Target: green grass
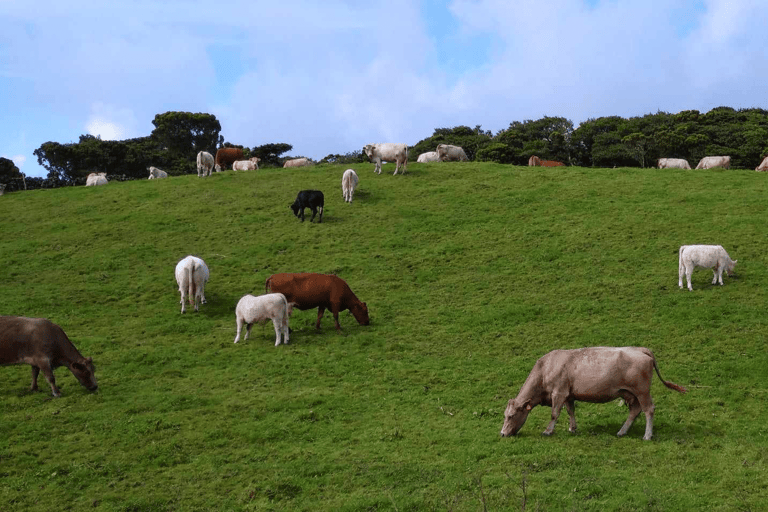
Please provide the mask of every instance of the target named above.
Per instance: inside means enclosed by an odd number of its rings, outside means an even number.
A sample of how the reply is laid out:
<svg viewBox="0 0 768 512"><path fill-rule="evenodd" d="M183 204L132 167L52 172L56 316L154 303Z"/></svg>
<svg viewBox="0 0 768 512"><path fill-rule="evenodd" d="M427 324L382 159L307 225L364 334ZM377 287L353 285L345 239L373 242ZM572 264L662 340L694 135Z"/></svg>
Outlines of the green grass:
<svg viewBox="0 0 768 512"><path fill-rule="evenodd" d="M342 166L216 174L205 180L192 176L10 194L0 198L0 314L47 317L63 327L83 355L94 357L100 389L89 394L64 367L55 372L64 397L29 392L29 366L0 367L0 511L53 509L127 511L174 510L761 510L768 499L767 325L766 212L768 189L763 174L748 171L556 168L543 170L493 164L411 164L406 176L374 175L371 164L355 166L361 181L352 206L341 201ZM690 388L684 396L653 382L656 411L653 442L644 442L642 414L625 438L615 438L627 412L616 404L577 404L578 435L569 434L564 411L553 437L541 437L551 412L536 407L517 437L499 438L506 401L515 395L537 358L552 349L595 345L641 345L653 349L665 378ZM244 293L263 294L265 279L274 272L335 272L370 309L371 326L359 326L348 312L339 316L344 331L336 333L329 313L315 332L316 310L293 313L291 345L275 347L273 326L254 327L251 339L234 346L236 303ZM711 270L695 270L692 293L677 288L677 247L693 243L722 244L739 265L723 287L711 285ZM204 258L212 274L200 312L181 315L173 268L188 253ZM323 189L327 207L322 224L299 223L288 207L299 189Z"/></svg>

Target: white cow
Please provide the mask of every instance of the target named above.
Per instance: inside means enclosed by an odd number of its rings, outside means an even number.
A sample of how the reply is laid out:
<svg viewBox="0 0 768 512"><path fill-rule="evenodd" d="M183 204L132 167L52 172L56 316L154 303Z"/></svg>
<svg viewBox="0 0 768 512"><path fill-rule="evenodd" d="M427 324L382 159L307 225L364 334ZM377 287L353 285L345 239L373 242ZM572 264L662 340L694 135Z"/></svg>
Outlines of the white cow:
<svg viewBox="0 0 768 512"><path fill-rule="evenodd" d="M768 156L766 156L761 163L755 170L758 171L768 171Z"/></svg>
<svg viewBox="0 0 768 512"><path fill-rule="evenodd" d="M168 174L164 171L163 171L158 168L152 166L146 169L150 172L148 179L156 179L167 178Z"/></svg>
<svg viewBox="0 0 768 512"><path fill-rule="evenodd" d="M283 293L270 293L261 296L245 295L239 301L236 307L236 319L237 331L234 343L238 343L243 324L247 325L246 334L244 339L248 340L253 323L265 324L267 320L271 319L275 330L276 338L275 346L280 346L282 333L284 345L289 343L289 321L292 309Z"/></svg>
<svg viewBox="0 0 768 512"><path fill-rule="evenodd" d="M210 176L212 170L214 166L214 160L213 156L209 153L204 151L200 151L197 156L197 169L198 177Z"/></svg>
<svg viewBox="0 0 768 512"><path fill-rule="evenodd" d="M721 245L684 245L679 247L679 287L683 289L683 276L686 276L689 291L692 291L691 276L693 271L696 266L706 268L713 268L713 279L712 284L718 283L723 286L722 273L724 269L729 276L733 271L738 260L731 260L728 254Z"/></svg>
<svg viewBox="0 0 768 512"><path fill-rule="evenodd" d="M342 182L342 194L345 201L350 203L352 202L355 190L358 184L358 176L353 169L348 169L343 173Z"/></svg>
<svg viewBox="0 0 768 512"><path fill-rule="evenodd" d="M261 158L257 157L252 157L248 159L252 162L254 162L257 170L259 169L258 165L261 160Z"/></svg>
<svg viewBox="0 0 768 512"><path fill-rule="evenodd" d="M232 167L234 171L238 171L257 170L258 166L256 162L249 160L241 160L233 162Z"/></svg>
<svg viewBox="0 0 768 512"><path fill-rule="evenodd" d="M726 169L730 168L731 156L707 156L702 158L696 167L696 169L707 169L719 167Z"/></svg>
<svg viewBox="0 0 768 512"><path fill-rule="evenodd" d="M101 172L99 173L91 173L87 176L86 185L84 186L92 186L105 185L109 183L106 177L106 172Z"/></svg>
<svg viewBox="0 0 768 512"><path fill-rule="evenodd" d="M205 304L204 287L209 278L209 269L203 260L190 255L181 260L177 265L175 271L175 275L181 296L181 313L185 313L185 295L189 300L190 304L194 304L195 312L199 309L198 298L200 298L200 303Z"/></svg>
<svg viewBox="0 0 768 512"><path fill-rule="evenodd" d="M436 150L431 152L426 152L419 155L417 159L417 163L421 163L434 162L439 161L439 159Z"/></svg>
<svg viewBox="0 0 768 512"><path fill-rule="evenodd" d="M658 160L657 167L660 169L670 168L687 169L691 169L690 165L686 159L672 158L661 158Z"/></svg>
<svg viewBox="0 0 768 512"><path fill-rule="evenodd" d="M438 157L439 161L443 162L448 161L468 161L465 151L460 147L458 146L443 144L438 145L436 150Z"/></svg>
<svg viewBox="0 0 768 512"><path fill-rule="evenodd" d="M284 168L307 166L311 165L310 159L302 157L303 158L290 159L285 161L283 167Z"/></svg>
<svg viewBox="0 0 768 512"><path fill-rule="evenodd" d="M403 175L406 171L407 167L407 156L408 148L406 144L390 143L381 143L379 144L367 144L363 149L364 154L375 164L374 172L381 174L381 169L382 161L396 162L396 168L393 175L397 174L401 163L403 167Z"/></svg>

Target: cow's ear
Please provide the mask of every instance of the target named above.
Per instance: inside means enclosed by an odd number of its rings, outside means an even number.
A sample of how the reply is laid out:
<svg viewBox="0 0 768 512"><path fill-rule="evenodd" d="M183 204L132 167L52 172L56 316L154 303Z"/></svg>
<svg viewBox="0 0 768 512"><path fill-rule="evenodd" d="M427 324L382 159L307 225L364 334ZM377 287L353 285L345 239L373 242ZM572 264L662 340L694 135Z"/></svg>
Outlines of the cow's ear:
<svg viewBox="0 0 768 512"><path fill-rule="evenodd" d="M71 366L79 371L85 371L86 369L85 365L82 365L84 364L78 362L74 362Z"/></svg>

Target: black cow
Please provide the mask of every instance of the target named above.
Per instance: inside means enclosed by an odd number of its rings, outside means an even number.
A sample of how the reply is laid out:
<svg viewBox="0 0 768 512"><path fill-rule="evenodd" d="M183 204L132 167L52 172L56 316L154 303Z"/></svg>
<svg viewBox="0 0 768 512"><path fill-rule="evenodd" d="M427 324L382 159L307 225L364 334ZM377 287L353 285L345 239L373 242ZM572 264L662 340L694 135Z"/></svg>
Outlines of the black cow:
<svg viewBox="0 0 768 512"><path fill-rule="evenodd" d="M299 192L295 201L290 207L298 218L303 222L304 220L304 209L309 207L312 211L311 223L314 219L318 209L320 213L319 218L319 222L322 222L323 211L324 207L324 196L322 192L317 190L305 190Z"/></svg>

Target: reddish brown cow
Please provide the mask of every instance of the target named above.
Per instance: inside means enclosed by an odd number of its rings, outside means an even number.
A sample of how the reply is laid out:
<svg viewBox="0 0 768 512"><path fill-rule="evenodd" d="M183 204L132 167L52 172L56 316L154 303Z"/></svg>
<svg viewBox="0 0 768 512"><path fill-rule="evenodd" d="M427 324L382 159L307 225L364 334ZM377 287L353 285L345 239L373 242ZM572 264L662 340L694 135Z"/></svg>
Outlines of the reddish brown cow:
<svg viewBox="0 0 768 512"><path fill-rule="evenodd" d="M281 273L270 276L266 281L265 286L266 292L282 293L289 303L302 310L318 308L316 328L320 329L320 322L325 310L329 309L333 315L336 329L341 330L338 317L339 312L349 309L360 325L369 325L368 309L366 303L360 301L352 291L345 281L335 275L311 273Z"/></svg>
<svg viewBox="0 0 768 512"><path fill-rule="evenodd" d="M558 161L542 160L541 159L540 166L549 167L564 166L565 164L561 162Z"/></svg>
<svg viewBox="0 0 768 512"><path fill-rule="evenodd" d="M93 363L90 357L84 358L59 326L46 319L9 316L0 316L0 365L25 364L32 365L32 376L31 391L37 391L37 378L41 369L51 387L53 396L58 397L62 395L56 385L52 369L66 365L83 386L94 392L98 387Z"/></svg>
<svg viewBox="0 0 768 512"><path fill-rule="evenodd" d="M215 158L215 164L221 168L221 170L225 170L227 166L231 167L234 162L238 160L243 160L243 150L239 148L234 148L229 147L225 148L222 148L217 151Z"/></svg>

